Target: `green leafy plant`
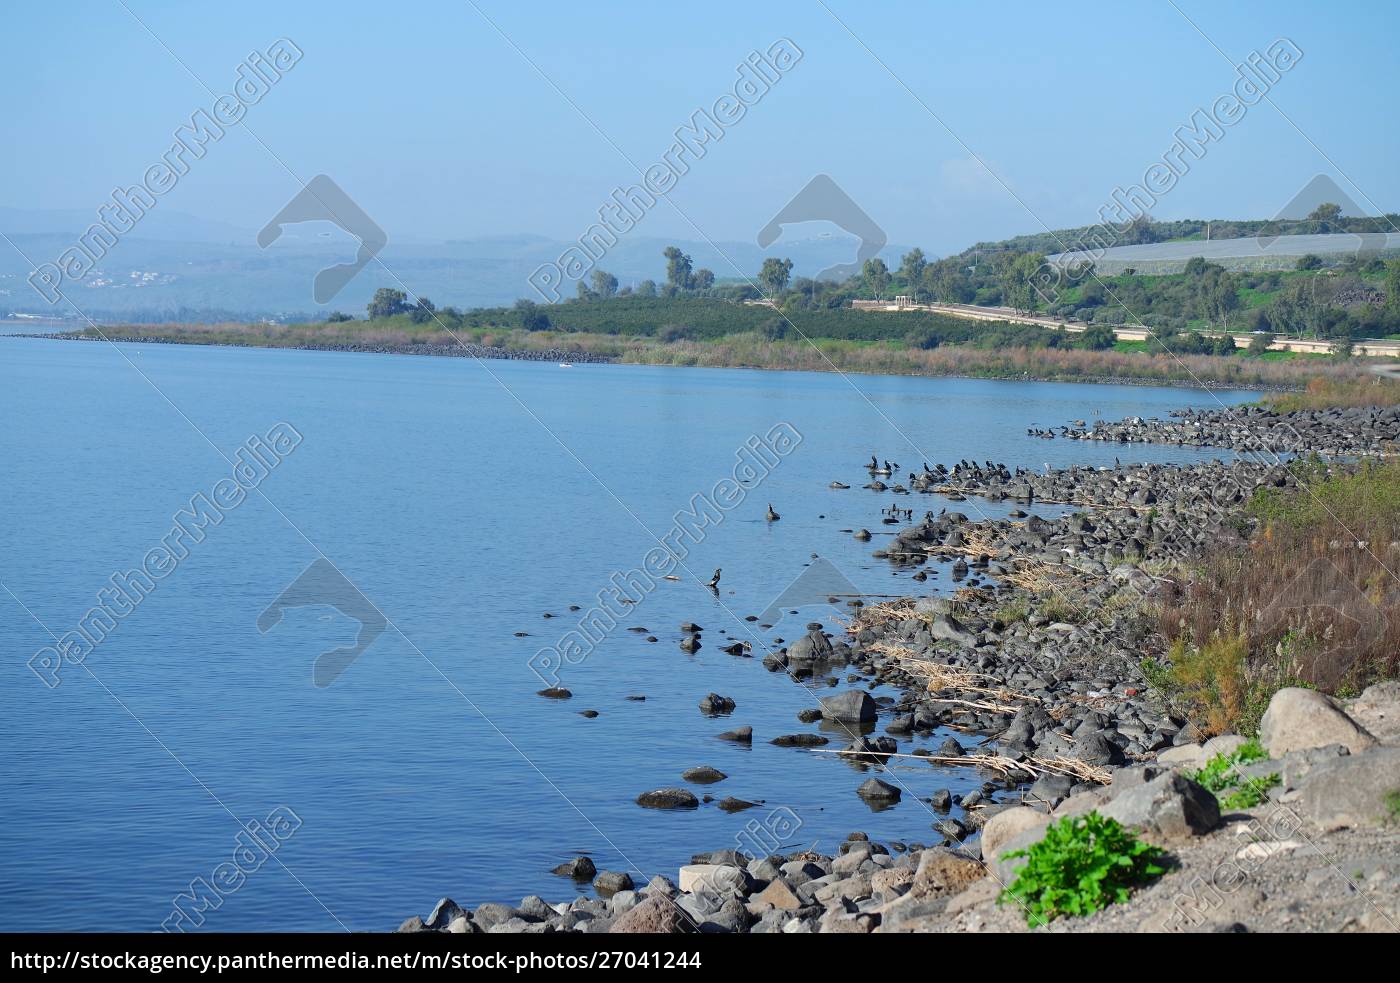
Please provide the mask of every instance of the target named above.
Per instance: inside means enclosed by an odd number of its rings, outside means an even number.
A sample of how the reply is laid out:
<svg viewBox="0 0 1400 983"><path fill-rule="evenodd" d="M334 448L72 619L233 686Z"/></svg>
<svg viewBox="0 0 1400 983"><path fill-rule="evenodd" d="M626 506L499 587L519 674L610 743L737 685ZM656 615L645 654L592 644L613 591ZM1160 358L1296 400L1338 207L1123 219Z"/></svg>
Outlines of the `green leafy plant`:
<svg viewBox="0 0 1400 983"><path fill-rule="evenodd" d="M1281 778L1276 772L1269 775L1247 780L1234 791L1222 798L1217 797L1222 808L1233 810L1253 808L1264 801L1269 790L1281 784Z"/></svg>
<svg viewBox="0 0 1400 983"><path fill-rule="evenodd" d="M1049 826L1043 839L1028 848L1003 855L1008 858L1027 857L1014 882L1001 893L999 903L1012 899L1024 907L1028 924L1039 924L1061 916L1083 916L1127 899L1134 887L1151 881L1163 873L1163 851L1128 832L1115 820L1093 812L1082 816L1065 818Z"/></svg>
<svg viewBox="0 0 1400 983"><path fill-rule="evenodd" d="M1385 795L1384 799L1386 810L1392 822L1400 822L1400 789L1389 790Z"/></svg>
<svg viewBox="0 0 1400 983"><path fill-rule="evenodd" d="M1201 769L1187 776L1216 795L1221 792L1235 787L1239 784L1240 778L1236 771L1237 766L1267 759L1267 753L1257 740L1251 740L1230 753L1221 753L1213 756Z"/></svg>

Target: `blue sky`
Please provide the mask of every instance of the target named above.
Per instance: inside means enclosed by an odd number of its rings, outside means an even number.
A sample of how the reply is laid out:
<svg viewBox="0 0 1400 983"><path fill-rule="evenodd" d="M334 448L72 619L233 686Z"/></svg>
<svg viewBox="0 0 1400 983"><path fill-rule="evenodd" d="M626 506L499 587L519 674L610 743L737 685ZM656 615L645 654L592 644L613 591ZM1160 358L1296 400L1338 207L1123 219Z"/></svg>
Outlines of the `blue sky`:
<svg viewBox="0 0 1400 983"><path fill-rule="evenodd" d="M1170 146L1175 129L1234 85L1234 69L1171 3L878 3L826 0L843 25L819 2L563 5L476 0L501 34L469 2L196 4L126 0L159 42L116 0L9 8L3 94L7 152L0 157L0 206L95 209L117 184L131 184L168 148L174 128L212 100L175 58L222 93L249 52L289 37L305 56L245 118L250 133L230 131L162 202L162 208L256 228L298 189L275 155L303 179L327 172L394 237L461 238L523 231L567 240L581 233L612 189L637 177L609 140L636 161L654 162L671 143L675 129L732 85L741 58L786 36L805 56L678 184L665 204L645 217L642 234L700 239L752 240L757 230L815 173L827 172L897 241L945 254L978 240L1089 222L1116 185L1134 181ZM1177 2L1211 39L1235 60L1289 37L1305 55L1269 94L1298 128L1265 103L1253 107L1159 204L1156 217L1267 217L1317 173L1330 174L1356 201L1400 211L1400 132L1393 107L1400 71L1392 46L1400 28L1400 5ZM906 85L1026 203L1024 208L904 89ZM521 57L511 40L596 122L605 139Z"/></svg>

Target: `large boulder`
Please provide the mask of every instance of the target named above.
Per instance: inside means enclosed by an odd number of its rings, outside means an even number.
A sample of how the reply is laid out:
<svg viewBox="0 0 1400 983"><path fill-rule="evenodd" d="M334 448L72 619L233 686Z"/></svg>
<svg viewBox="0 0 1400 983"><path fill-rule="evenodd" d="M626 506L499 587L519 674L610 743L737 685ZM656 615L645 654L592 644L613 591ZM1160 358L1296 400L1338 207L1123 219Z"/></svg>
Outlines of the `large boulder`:
<svg viewBox="0 0 1400 983"><path fill-rule="evenodd" d="M830 659L833 653L833 648L830 640L820 632L814 630L795 641L788 647L788 657L790 661L799 662L806 662Z"/></svg>
<svg viewBox="0 0 1400 983"><path fill-rule="evenodd" d="M1280 758L1292 751L1341 743L1353 755L1374 745L1376 741L1373 736L1344 713L1335 701L1318 691L1300 688L1284 688L1274 694L1260 723L1259 738L1271 758Z"/></svg>
<svg viewBox="0 0 1400 983"><path fill-rule="evenodd" d="M1394 812L1400 799L1400 748L1378 747L1363 754L1332 758L1314 765L1304 778L1297 801L1299 810L1305 818L1326 827L1378 825L1400 821L1400 816Z"/></svg>
<svg viewBox="0 0 1400 983"><path fill-rule="evenodd" d="M1104 731L1095 731L1081 736L1076 736L1071 752L1072 756L1090 765L1099 766L1121 766L1126 760L1122 750L1112 742Z"/></svg>
<svg viewBox="0 0 1400 983"><path fill-rule="evenodd" d="M852 723L872 722L877 718L877 708L869 693L863 690L850 690L833 696L819 698L822 708L823 718L829 721Z"/></svg>
<svg viewBox="0 0 1400 983"><path fill-rule="evenodd" d="M642 901L614 921L609 931L618 934L678 934L691 927L688 920L673 901L663 896L653 895Z"/></svg>
<svg viewBox="0 0 1400 983"><path fill-rule="evenodd" d="M1005 845L1018 836L1032 830L1044 831L1050 821L1050 817L1043 813L1027 807L1013 807L998 813L989 819L983 828L980 840L983 859L988 863L999 858L1005 849Z"/></svg>
<svg viewBox="0 0 1400 983"><path fill-rule="evenodd" d="M922 852L909 893L911 897L944 896L958 893L972 883L986 875L985 867L976 860L948 849L936 847Z"/></svg>
<svg viewBox="0 0 1400 983"><path fill-rule="evenodd" d="M952 615L940 614L931 619L929 628L930 634L934 639L950 641L964 648L973 648L976 644L977 638L969 631Z"/></svg>
<svg viewBox="0 0 1400 983"><path fill-rule="evenodd" d="M1151 781L1127 787L1098 811L1106 817L1115 819L1125 826L1136 827L1166 839L1179 839L1206 833L1215 828L1220 822L1219 806L1215 795L1197 783L1174 771Z"/></svg>

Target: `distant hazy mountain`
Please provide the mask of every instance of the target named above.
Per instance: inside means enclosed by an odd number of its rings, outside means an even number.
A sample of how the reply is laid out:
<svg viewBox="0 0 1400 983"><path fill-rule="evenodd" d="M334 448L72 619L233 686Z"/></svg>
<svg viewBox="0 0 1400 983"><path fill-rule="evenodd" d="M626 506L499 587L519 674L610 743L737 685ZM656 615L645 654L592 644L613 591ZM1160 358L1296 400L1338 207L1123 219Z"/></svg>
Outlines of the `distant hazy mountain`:
<svg viewBox="0 0 1400 983"><path fill-rule="evenodd" d="M327 305L318 308L311 296L312 278L322 267L353 261L357 242L329 224L312 223L285 227L283 236L265 251L256 245L256 231L155 208L67 295L93 318L238 317L287 317L336 309L359 314L377 287L390 286L433 299L436 304L463 307L507 305L524 296L539 300L527 278L540 264L556 261L571 244L525 233L438 242L395 239L364 269ZM721 281L755 275L766 255L792 258L795 276L808 276L856 257L857 240L840 235L777 242L765 251L752 242L699 242L638 236L623 236L597 266L616 275L623 285L664 278L663 248L675 244L690 255L696 268L710 268ZM0 208L0 228L34 263L53 262L96 220L92 211ZM25 281L32 267L13 250L0 244L0 315L10 312L73 315L68 305L49 306ZM907 247L890 246L881 255L893 266ZM573 295L571 282L563 292Z"/></svg>

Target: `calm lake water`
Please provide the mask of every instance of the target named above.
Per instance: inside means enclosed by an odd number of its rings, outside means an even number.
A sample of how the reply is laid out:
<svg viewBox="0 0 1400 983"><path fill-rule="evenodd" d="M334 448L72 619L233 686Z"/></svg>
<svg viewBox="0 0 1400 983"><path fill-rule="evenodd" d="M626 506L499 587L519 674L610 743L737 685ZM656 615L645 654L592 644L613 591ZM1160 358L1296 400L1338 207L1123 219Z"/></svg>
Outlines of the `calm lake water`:
<svg viewBox="0 0 1400 983"><path fill-rule="evenodd" d="M583 851L603 869L674 875L693 852L745 844L745 827L782 809L789 848L832 850L853 829L883 840L938 842L920 795L978 784L970 772L909 765L896 773L908 790L897 807L874 813L854 792L870 773L825 754L769 746L771 736L815 729L795 718L816 696L786 675L719 651L734 638L795 638L809 619L834 627L836 610L819 603L763 631L741 619L765 610L819 553L864 592L933 592L951 585L947 572L920 586L869 555L882 541L879 511L892 497L860 489L871 453L909 467L966 458L1027 466L1193 459L1195 451L1032 439L1025 429L1254 398L1176 389L583 365L139 345L109 345L0 338L0 729L4 819L0 826L0 929L158 930L179 893L235 856L239 825L290 809L302 825L203 922L205 930L387 930L446 895L465 905L537 894L558 902L577 892L549 869ZM724 571L718 598L681 569L682 582L662 582L584 662L562 673L573 700L545 700L526 660L571 627L569 605L592 606L614 572L637 567L682 507L733 472L738 448L784 422L803 440L685 559L691 575ZM229 473L225 455L284 420L304 439L244 502L231 510L79 666L65 666L51 690L25 664L35 651L78 624L112 574L132 570L170 532L173 514ZM356 622L319 607L288 608L281 623L261 634L258 615L319 556L318 548L394 623L329 687L311 683L317 654L355 641ZM730 775L702 792L766 802L748 813L644 811L633 799L705 763ZM732 717L710 720L696 706L712 690L738 701ZM685 620L705 626L704 646L692 656L677 647ZM752 749L714 739L721 730L753 725ZM1001 516L1006 509L970 500L949 508ZM920 512L948 504L927 495L901 500ZM845 529L875 530L875 543L857 543ZM622 629L646 626L660 641ZM763 521L769 501L782 521Z"/></svg>

